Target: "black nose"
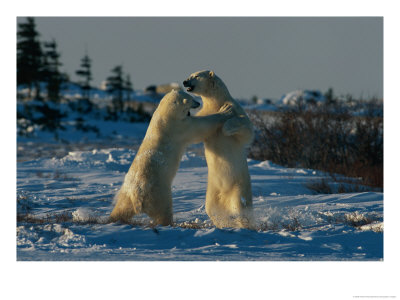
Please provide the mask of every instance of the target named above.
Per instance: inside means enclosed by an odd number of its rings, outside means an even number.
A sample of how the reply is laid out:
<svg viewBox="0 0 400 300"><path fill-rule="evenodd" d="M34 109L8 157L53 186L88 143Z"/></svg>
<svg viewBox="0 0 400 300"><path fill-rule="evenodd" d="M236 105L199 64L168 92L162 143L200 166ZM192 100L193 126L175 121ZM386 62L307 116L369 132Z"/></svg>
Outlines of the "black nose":
<svg viewBox="0 0 400 300"><path fill-rule="evenodd" d="M187 80L184 80L183 83L184 86L186 86L188 82Z"/></svg>

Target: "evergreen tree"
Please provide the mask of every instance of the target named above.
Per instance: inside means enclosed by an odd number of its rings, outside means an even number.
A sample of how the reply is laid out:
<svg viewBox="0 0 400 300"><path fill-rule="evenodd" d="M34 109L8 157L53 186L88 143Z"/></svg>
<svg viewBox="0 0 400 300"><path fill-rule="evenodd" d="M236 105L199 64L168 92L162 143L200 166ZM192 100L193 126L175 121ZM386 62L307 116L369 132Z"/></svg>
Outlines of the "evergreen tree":
<svg viewBox="0 0 400 300"><path fill-rule="evenodd" d="M81 81L78 82L82 90L83 95L83 99L90 101L90 93L91 87L90 83L92 79L91 66L91 60L86 52L84 56L81 60L80 69L76 70L76 75L80 77Z"/></svg>
<svg viewBox="0 0 400 300"><path fill-rule="evenodd" d="M123 111L123 93L125 89L125 82L123 78L123 71L122 66L118 65L110 71L114 74L107 78L107 92L111 95L112 99L112 112L114 113L118 113Z"/></svg>
<svg viewBox="0 0 400 300"><path fill-rule="evenodd" d="M333 89L331 88L329 88L327 92L324 95L326 99L327 104L331 104L334 103L334 96Z"/></svg>
<svg viewBox="0 0 400 300"><path fill-rule="evenodd" d="M28 17L27 22L18 24L17 41L17 85L26 84L29 89L29 97L31 96L31 92L34 86L36 92L36 98L40 99L40 84L39 86L42 63L42 49L39 40L39 34L36 29L36 25L33 17Z"/></svg>
<svg viewBox="0 0 400 300"><path fill-rule="evenodd" d="M127 95L126 100L128 101L132 100L130 98L131 93L135 90L133 90L133 86L131 81L130 76L129 74L126 75L125 84L125 90Z"/></svg>
<svg viewBox="0 0 400 300"><path fill-rule="evenodd" d="M62 83L67 80L65 75L60 72L59 67L62 65L59 60L60 56L57 50L57 42L53 39L52 41L44 43L44 57L43 66L41 74L43 81L47 83L47 95L48 99L54 102L59 102L60 98L60 94Z"/></svg>

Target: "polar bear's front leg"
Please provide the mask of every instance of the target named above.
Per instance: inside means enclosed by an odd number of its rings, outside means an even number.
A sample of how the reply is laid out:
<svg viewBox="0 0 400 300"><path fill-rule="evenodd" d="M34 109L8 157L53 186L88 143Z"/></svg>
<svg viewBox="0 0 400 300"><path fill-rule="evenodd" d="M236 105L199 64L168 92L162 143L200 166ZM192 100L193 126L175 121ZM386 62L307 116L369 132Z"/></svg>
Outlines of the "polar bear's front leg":
<svg viewBox="0 0 400 300"><path fill-rule="evenodd" d="M253 127L247 117L243 116L239 116L230 119L225 122L222 128L222 131L225 136L236 136L241 140L246 143L250 143L253 137Z"/></svg>
<svg viewBox="0 0 400 300"><path fill-rule="evenodd" d="M218 113L212 114L213 115L187 117L185 124L181 127L184 129L181 133L181 138L185 140L188 143L197 143L202 142L227 120L233 116L233 110L231 104L226 104L221 107Z"/></svg>

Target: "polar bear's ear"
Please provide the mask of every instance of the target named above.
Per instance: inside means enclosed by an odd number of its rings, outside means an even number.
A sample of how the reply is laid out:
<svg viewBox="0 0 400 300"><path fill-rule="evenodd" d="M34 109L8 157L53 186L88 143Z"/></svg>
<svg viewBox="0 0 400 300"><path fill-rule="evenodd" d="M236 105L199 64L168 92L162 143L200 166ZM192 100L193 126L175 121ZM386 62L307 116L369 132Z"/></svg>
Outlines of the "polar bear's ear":
<svg viewBox="0 0 400 300"><path fill-rule="evenodd" d="M183 100L183 104L187 104L188 103L188 99L184 98Z"/></svg>
<svg viewBox="0 0 400 300"><path fill-rule="evenodd" d="M213 71L209 71L209 77L211 80L210 79L211 88L215 88L215 73Z"/></svg>

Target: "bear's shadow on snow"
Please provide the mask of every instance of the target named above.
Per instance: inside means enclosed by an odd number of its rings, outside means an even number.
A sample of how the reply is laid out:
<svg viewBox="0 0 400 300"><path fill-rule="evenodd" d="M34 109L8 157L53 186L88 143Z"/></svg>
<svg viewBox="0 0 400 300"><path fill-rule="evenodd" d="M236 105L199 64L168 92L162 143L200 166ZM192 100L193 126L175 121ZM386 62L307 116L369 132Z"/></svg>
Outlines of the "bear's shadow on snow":
<svg viewBox="0 0 400 300"><path fill-rule="evenodd" d="M117 171L123 173L127 173L130 167L130 165L123 165L119 163L111 162L107 162L105 165L105 169L111 171Z"/></svg>

